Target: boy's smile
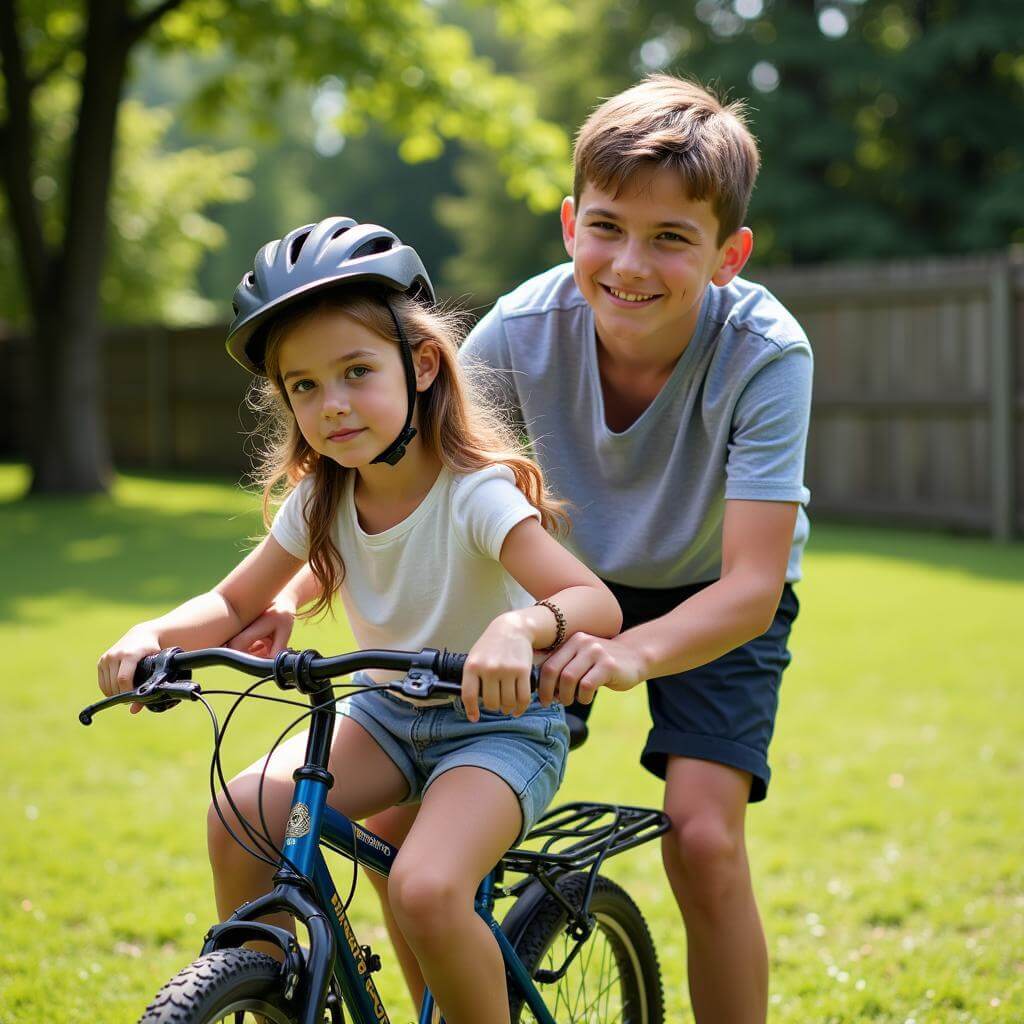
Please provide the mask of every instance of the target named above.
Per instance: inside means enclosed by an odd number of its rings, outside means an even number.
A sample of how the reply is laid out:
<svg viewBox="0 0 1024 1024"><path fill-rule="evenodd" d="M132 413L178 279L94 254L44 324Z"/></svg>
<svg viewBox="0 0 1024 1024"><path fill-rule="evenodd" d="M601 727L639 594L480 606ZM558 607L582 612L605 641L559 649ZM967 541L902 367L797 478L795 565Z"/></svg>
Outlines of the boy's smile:
<svg viewBox="0 0 1024 1024"><path fill-rule="evenodd" d="M563 236L568 254L573 258L575 282L594 312L599 340L612 358L634 364L675 362L692 337L707 284L725 285L739 272L750 253L752 235L743 227L718 246L719 222L708 200L696 201L689 197L678 174L666 168L654 167L626 181L617 195L587 183L580 197L578 212L569 198L562 208Z"/></svg>

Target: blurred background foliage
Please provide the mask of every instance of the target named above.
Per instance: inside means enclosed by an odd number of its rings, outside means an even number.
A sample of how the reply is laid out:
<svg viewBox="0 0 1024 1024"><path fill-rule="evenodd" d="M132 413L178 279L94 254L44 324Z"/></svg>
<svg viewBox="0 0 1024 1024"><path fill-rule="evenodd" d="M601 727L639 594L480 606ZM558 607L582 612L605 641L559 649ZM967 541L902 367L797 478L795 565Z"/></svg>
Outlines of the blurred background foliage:
<svg viewBox="0 0 1024 1024"><path fill-rule="evenodd" d="M167 15L137 53L120 115L110 237L102 294L106 320L180 323L227 319L231 292L259 245L295 225L338 211L385 223L419 248L442 291L481 307L518 281L563 258L557 223L557 203L569 186L569 137L594 104L652 70L689 74L746 103L765 161L750 213L759 264L857 260L993 249L1024 239L1024 25L1019 0L699 0L694 5L650 0L581 0L567 5L536 0L500 7L464 0L388 4L361 22L354 3L348 26L338 24L331 5L313 2L226 5L220 0L193 0ZM62 154L72 130L74 87L57 75L42 93L40 153L34 187L51 236L59 234ZM18 322L24 313L8 230L0 226L0 315ZM79 30L75 4L54 2L42 23L52 42ZM381 18L406 19L404 26L380 29ZM513 114L489 119L481 113L498 106ZM229 47L220 23L235 19Z"/></svg>

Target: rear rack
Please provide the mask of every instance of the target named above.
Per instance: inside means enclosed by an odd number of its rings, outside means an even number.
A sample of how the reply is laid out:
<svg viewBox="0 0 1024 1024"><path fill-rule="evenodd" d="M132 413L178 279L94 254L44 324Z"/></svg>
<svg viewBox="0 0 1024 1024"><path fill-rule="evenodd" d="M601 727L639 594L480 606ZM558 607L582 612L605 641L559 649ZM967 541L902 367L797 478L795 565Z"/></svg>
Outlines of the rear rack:
<svg viewBox="0 0 1024 1024"><path fill-rule="evenodd" d="M541 841L537 849L516 848L508 851L500 863L505 870L538 876L542 874L548 876L595 867L608 857L645 843L665 833L670 827L669 819L664 813L652 809L599 803L575 802L558 807L546 813L527 837L527 841Z"/></svg>

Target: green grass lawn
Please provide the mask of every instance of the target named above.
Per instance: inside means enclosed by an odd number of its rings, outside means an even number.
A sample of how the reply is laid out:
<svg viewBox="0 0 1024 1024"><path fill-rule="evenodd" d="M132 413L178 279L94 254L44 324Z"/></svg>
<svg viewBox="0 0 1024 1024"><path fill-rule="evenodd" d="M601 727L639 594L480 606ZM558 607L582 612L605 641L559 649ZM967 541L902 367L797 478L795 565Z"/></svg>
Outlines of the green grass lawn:
<svg viewBox="0 0 1024 1024"><path fill-rule="evenodd" d="M770 800L751 809L748 830L754 875L772 954L773 1022L1019 1022L1024 1012L1024 546L909 532L816 526L798 593L802 602L775 740ZM135 475L119 479L113 499L16 499L25 481L17 467L0 467L0 634L7 667L0 735L5 764L0 789L0 1023L133 1021L157 988L196 953L213 912L204 839L210 728L201 706L182 706L165 715L109 713L87 730L76 722L79 708L97 697L94 666L98 655L128 626L217 581L259 529L258 501L225 483ZM643 693L599 700L589 744L573 756L562 797L659 805L659 785L635 763L647 726ZM663 965L670 1022L689 1020L683 931L661 873L656 844L610 862L607 870L635 895L652 925ZM395 1024L414 1019L380 927L369 886L362 886L353 918L358 936L386 955L381 987ZM284 724L281 711L247 708L229 746L229 768L250 763ZM295 642L338 652L352 643L344 625L328 623L300 629ZM227 673L206 673L203 682L228 681ZM339 888L348 880L347 865L338 861Z"/></svg>

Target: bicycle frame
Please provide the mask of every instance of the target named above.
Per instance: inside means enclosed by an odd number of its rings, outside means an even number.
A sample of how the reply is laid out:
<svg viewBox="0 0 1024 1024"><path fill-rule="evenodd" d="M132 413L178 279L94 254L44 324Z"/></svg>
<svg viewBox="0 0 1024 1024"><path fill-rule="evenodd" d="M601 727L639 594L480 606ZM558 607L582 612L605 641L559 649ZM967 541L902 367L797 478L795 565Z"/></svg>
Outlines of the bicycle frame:
<svg viewBox="0 0 1024 1024"><path fill-rule="evenodd" d="M356 938L320 848L324 846L386 877L398 853L391 845L327 805L327 795L334 780L326 768L336 717L332 692L325 690L310 695L314 709L304 765L295 771L296 786L283 847L287 859L275 875L273 892L241 906L227 921L209 930L202 954L258 938L274 940L294 958L295 942L287 943L280 930L253 923L271 913L286 911L304 923L309 933L310 946L305 965L305 983L301 986L299 1012L300 1024L320 1024L332 972L354 1024L389 1024L390 1019L371 976L380 963ZM540 1024L555 1024L530 976L492 913L494 904L494 872L483 878L475 897L475 909L496 938L509 975ZM420 1014L420 1024L430 1024L435 1003L428 989ZM294 992L299 978L293 962L288 982Z"/></svg>
<svg viewBox="0 0 1024 1024"><path fill-rule="evenodd" d="M136 671L136 688L106 697L79 712L80 722L89 726L98 712L134 700L157 712L186 700L201 700L201 687L191 681L191 669L227 664L249 675L272 678L284 690L297 690L310 698L311 720L304 764L293 773L296 784L273 891L242 906L227 920L206 933L202 955L258 940L278 946L284 955L282 978L284 999L294 1001L299 1024L322 1024L332 978L355 1024L391 1024L371 976L380 966L378 958L358 943L321 851L324 846L384 876L389 874L398 850L326 805L333 780L327 766L337 717L331 679L370 667L404 672L400 688L408 697L429 697L433 691L458 692L465 655L425 648L418 652L369 650L324 659L314 650L280 652L272 661L217 647L188 652L169 648L141 661ZM597 803L572 803L546 812L529 835L535 847L511 849L477 887L475 909L497 940L510 983L541 1024L555 1024L535 983L557 983L591 933L595 923L588 910L602 863L609 857L652 840L671 828L665 813L647 808ZM554 899L567 914L566 934L576 942L559 968L539 970L533 978L514 949L541 900ZM293 933L258 920L282 911L302 922L309 933L309 951L304 955ZM557 879L569 872L586 874L588 880L578 902L568 903L558 892ZM492 912L497 894L517 897L500 926ZM428 990L420 1015L420 1024L431 1024L435 1006ZM502 881L508 870L528 876L505 889Z"/></svg>

